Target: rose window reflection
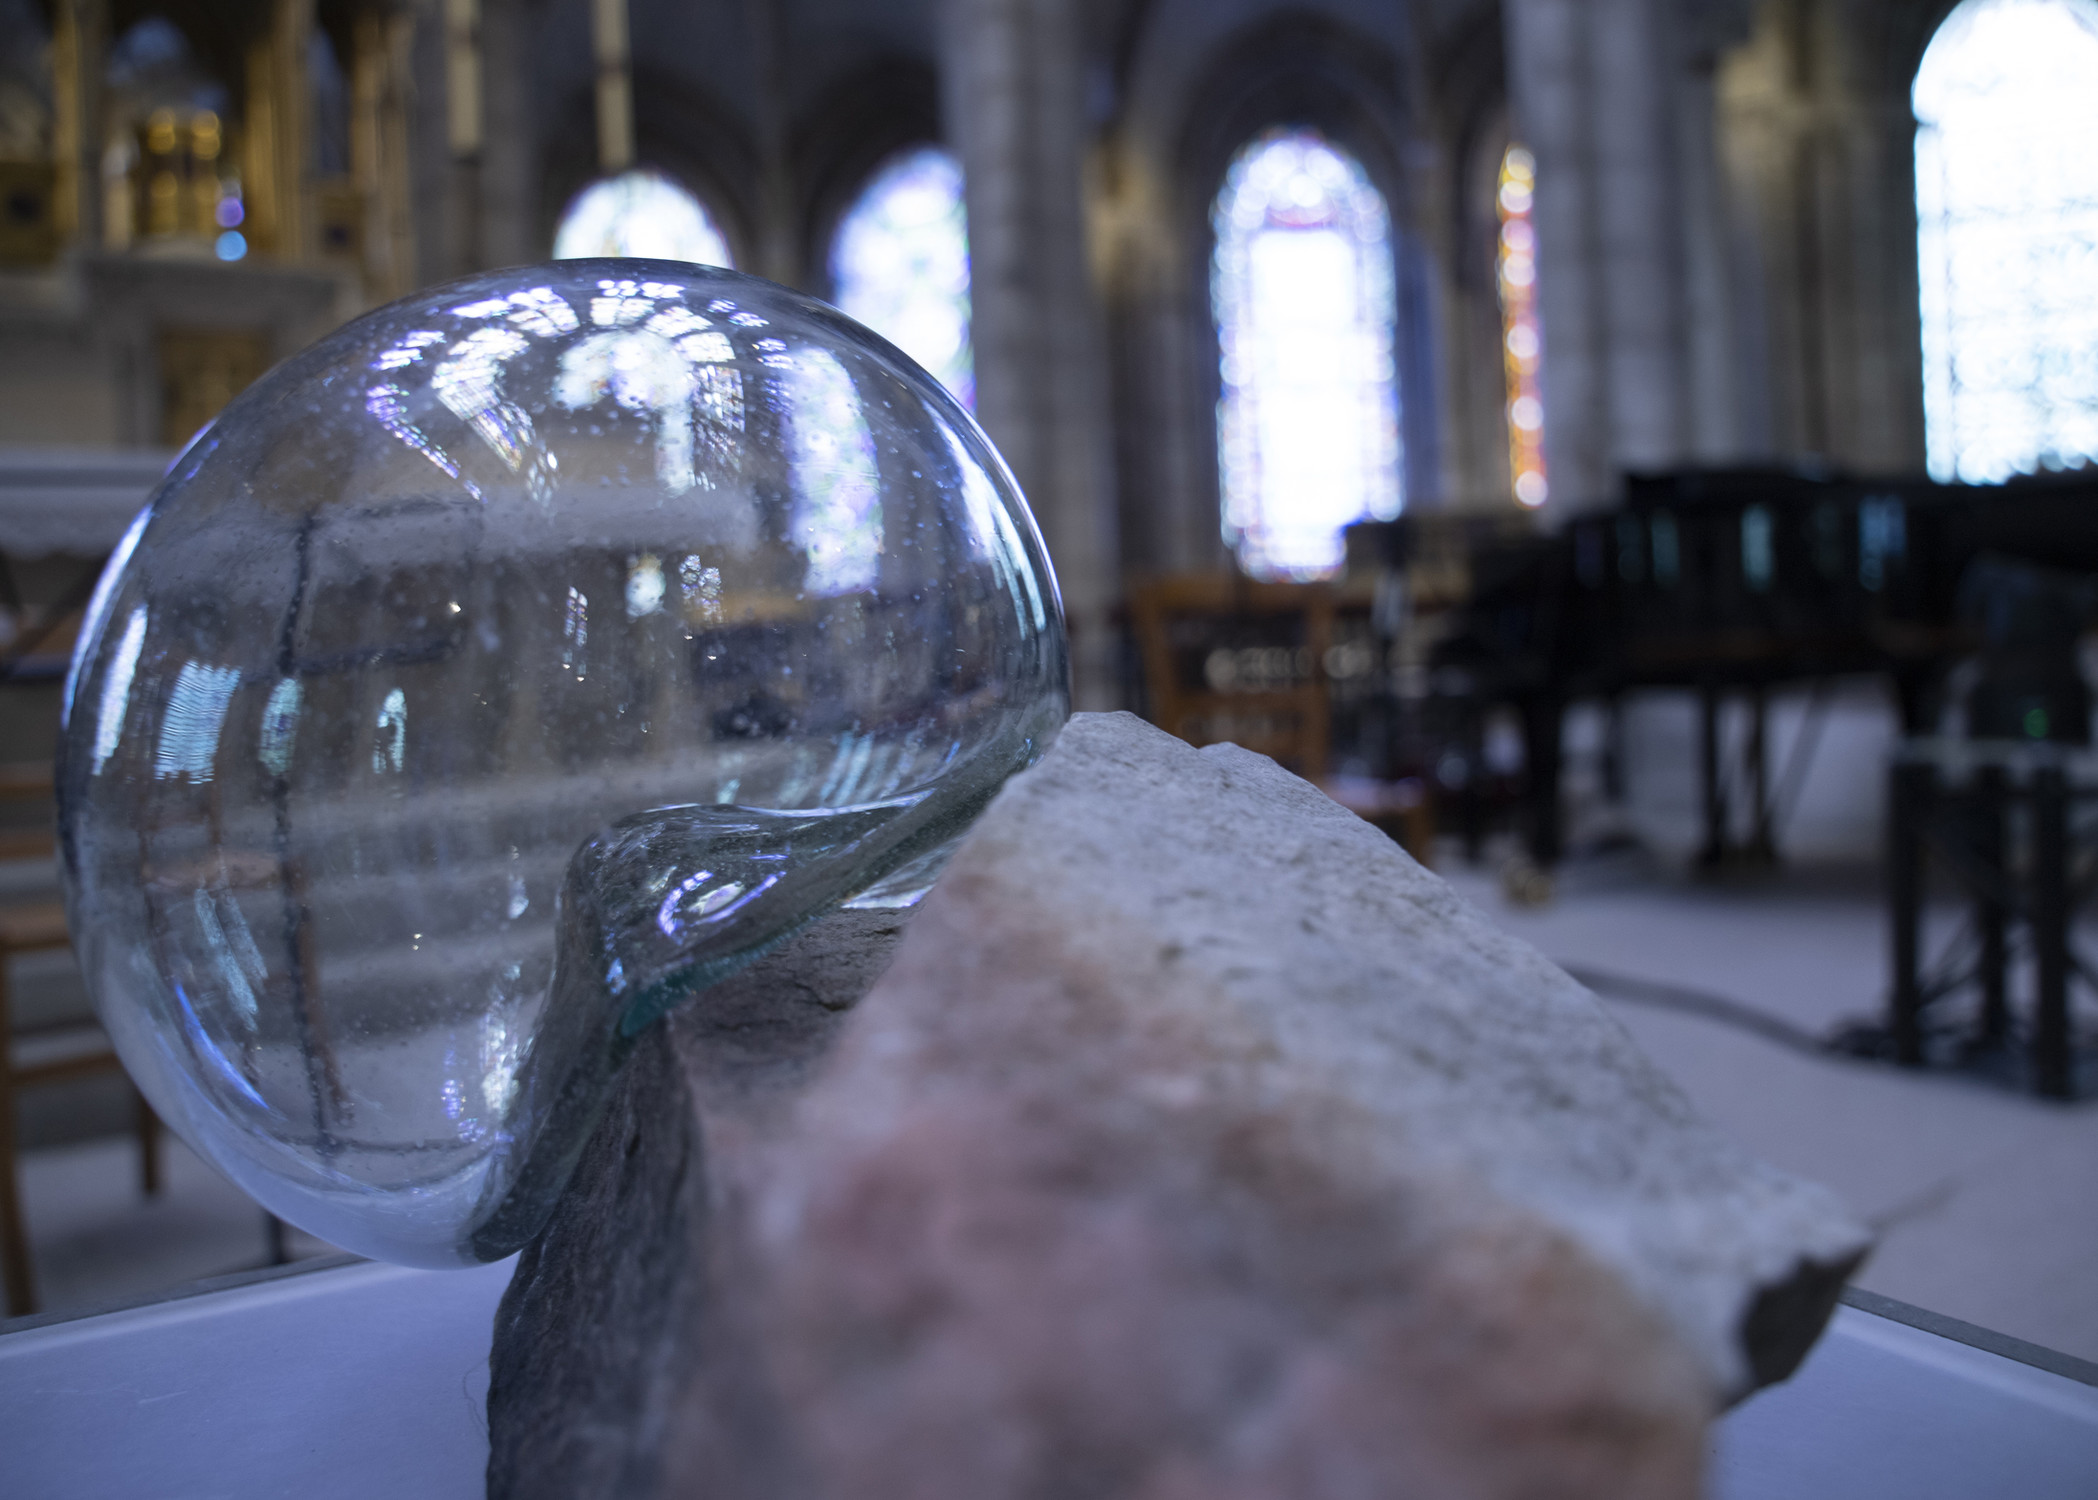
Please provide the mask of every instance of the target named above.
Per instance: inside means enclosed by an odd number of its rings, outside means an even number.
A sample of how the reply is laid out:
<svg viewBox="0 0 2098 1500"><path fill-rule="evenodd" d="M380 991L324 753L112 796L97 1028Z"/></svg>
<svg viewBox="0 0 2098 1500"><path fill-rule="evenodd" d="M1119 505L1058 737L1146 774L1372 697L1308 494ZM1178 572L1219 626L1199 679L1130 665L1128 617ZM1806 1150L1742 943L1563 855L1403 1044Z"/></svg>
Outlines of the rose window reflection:
<svg viewBox="0 0 2098 1500"><path fill-rule="evenodd" d="M629 257L678 261L733 268L727 240L703 204L690 193L656 171L634 170L593 184L578 195L562 215L553 250L554 258Z"/></svg>

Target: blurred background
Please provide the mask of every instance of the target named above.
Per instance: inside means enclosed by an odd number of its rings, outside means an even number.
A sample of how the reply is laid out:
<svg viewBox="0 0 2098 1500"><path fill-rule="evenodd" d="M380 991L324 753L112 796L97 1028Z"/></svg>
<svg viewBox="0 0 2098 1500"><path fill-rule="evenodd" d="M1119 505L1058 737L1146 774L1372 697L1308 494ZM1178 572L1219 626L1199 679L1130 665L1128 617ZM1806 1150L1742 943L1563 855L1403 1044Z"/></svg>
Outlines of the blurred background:
<svg viewBox="0 0 2098 1500"><path fill-rule="evenodd" d="M91 1018L56 902L49 767L65 661L97 571L176 452L268 367L366 308L472 271L566 256L644 255L737 267L831 300L914 355L976 411L1035 505L1066 593L1081 708L1129 707L1196 743L1236 739L1312 777L1594 988L1704 1109L1764 1156L1830 1183L1884 1231L1866 1287L2089 1358L2098 1356L2098 1075L2090 899L2098 880L2098 766L2090 750L2098 537L2098 0L92 0L0 0L0 1035L0 1252L10 1314L78 1308L329 1248L272 1222L142 1113Z"/></svg>

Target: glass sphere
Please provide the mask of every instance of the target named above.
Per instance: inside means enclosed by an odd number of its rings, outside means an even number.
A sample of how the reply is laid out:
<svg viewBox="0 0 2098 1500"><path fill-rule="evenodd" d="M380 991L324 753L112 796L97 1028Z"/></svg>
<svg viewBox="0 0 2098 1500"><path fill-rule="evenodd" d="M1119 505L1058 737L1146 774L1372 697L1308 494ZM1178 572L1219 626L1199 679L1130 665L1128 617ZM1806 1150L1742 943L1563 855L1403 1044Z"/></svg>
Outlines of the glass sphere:
<svg viewBox="0 0 2098 1500"><path fill-rule="evenodd" d="M412 1264L460 1264L507 1255L543 1224L635 1035L660 1014L840 903L907 904L1004 778L1040 754L1068 713L1066 649L1056 585L1025 501L971 417L922 368L831 308L748 275L678 263L584 259L491 274L416 295L361 318L267 375L191 444L132 528L101 580L67 684L59 774L64 865L74 940L100 1014L130 1072L166 1123L278 1215L350 1250Z"/></svg>

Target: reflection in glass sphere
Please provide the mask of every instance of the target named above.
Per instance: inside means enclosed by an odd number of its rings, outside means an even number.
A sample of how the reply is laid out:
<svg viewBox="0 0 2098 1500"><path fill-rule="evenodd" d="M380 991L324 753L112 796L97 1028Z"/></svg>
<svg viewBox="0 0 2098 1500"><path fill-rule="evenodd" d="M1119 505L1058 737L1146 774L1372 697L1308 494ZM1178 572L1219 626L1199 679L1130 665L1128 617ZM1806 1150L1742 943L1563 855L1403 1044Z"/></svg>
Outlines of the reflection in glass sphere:
<svg viewBox="0 0 2098 1500"><path fill-rule="evenodd" d="M938 147L923 146L904 153L878 171L840 223L833 242L830 267L836 305L918 360L967 406L973 407L969 257L962 171L954 155Z"/></svg>
<svg viewBox="0 0 2098 1500"><path fill-rule="evenodd" d="M1067 713L1067 668L1056 588L1027 508L978 428L927 373L828 307L737 273L646 261L570 261L461 282L381 309L285 364L236 401L178 463L104 574L68 683L59 783L72 930L100 1012L128 1067L164 1120L277 1214L349 1249L411 1263L452 1264L507 1255L544 1222L631 1040L654 1018L837 903L903 904L924 891L944 851L1007 776L1041 752Z"/></svg>
<svg viewBox="0 0 2098 1500"><path fill-rule="evenodd" d="M635 169L594 183L579 193L562 215L552 251L556 260L601 257L644 257L727 267L734 265L724 236L700 200L662 174L646 169Z"/></svg>

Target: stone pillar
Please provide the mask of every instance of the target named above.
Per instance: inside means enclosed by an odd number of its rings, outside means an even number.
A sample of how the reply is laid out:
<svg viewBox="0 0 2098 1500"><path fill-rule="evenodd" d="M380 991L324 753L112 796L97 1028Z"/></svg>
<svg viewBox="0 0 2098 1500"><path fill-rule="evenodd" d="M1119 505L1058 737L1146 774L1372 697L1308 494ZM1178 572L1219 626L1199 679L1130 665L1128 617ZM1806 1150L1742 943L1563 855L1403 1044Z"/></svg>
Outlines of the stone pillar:
<svg viewBox="0 0 2098 1500"><path fill-rule="evenodd" d="M352 106L351 157L353 175L363 208L362 258L367 294L381 303L404 294L414 286L414 227L412 222L409 102L413 21L409 15L365 12L355 19L351 80Z"/></svg>
<svg viewBox="0 0 2098 1500"><path fill-rule="evenodd" d="M627 0L592 0L592 32L596 66L595 109L599 170L610 176L625 171L634 160L634 128Z"/></svg>
<svg viewBox="0 0 2098 1500"><path fill-rule="evenodd" d="M479 25L482 126L484 132L480 150L478 237L473 251L476 269L525 264L544 259L551 246L538 244L534 164L537 144L530 90L536 6L528 7L527 0L483 0Z"/></svg>
<svg viewBox="0 0 2098 1500"><path fill-rule="evenodd" d="M312 247L311 194L307 191L311 148L311 95L306 76L306 61L314 24L314 0L280 0L270 9L268 27L250 48L247 59L246 142L243 187L247 210L245 227L254 246L286 262L298 262Z"/></svg>
<svg viewBox="0 0 2098 1500"><path fill-rule="evenodd" d="M108 28L106 0L59 0L54 19L52 61L54 114L52 147L55 169L55 212L61 244L99 248L102 237L103 78Z"/></svg>
<svg viewBox="0 0 2098 1500"><path fill-rule="evenodd" d="M1539 297L1545 344L1546 438L1553 511L1563 514L1612 502L1625 471L1731 457L1733 423L1698 418L1703 407L1727 407L1734 398L1709 314L1724 290L1716 285L1716 226L1694 221L1717 213L1710 87L1694 78L1673 0L1506 0L1510 93L1518 113L1517 132L1538 160Z"/></svg>
<svg viewBox="0 0 2098 1500"><path fill-rule="evenodd" d="M1702 50L1678 84L1679 159L1708 168L1680 173L1680 208L1684 221L1684 307L1691 386L1699 395L1687 414L1687 440L1692 458L1700 462L1738 459L1747 447L1745 401L1748 384L1739 326L1736 225L1721 158L1717 127L1716 50Z"/></svg>
<svg viewBox="0 0 2098 1500"><path fill-rule="evenodd" d="M449 40L445 0L414 0L399 13L405 32L401 45L407 208L412 250L404 281L409 288L433 284L454 275L450 227L453 176L449 97Z"/></svg>
<svg viewBox="0 0 2098 1500"><path fill-rule="evenodd" d="M444 214L445 276L458 276L480 268L481 171L486 132L480 0L443 0L443 59L446 136L449 148Z"/></svg>
<svg viewBox="0 0 2098 1500"><path fill-rule="evenodd" d="M306 71L315 23L315 0L277 0L268 43L275 118L272 192L275 202L276 255L287 261L298 261L312 252L315 245L312 195L309 189L313 158L312 95Z"/></svg>
<svg viewBox="0 0 2098 1500"><path fill-rule="evenodd" d="M946 0L941 37L945 131L965 170L970 243L977 417L1010 464L1042 526L1071 625L1077 703L1082 707L1113 707L1117 689L1111 609L1121 593L1109 461L1104 340L1089 270L1081 177L1086 144L1077 6L1070 0Z"/></svg>
<svg viewBox="0 0 2098 1500"><path fill-rule="evenodd" d="M1674 71L1656 0L1603 0L1593 5L1585 37L1592 144L1589 160L1594 255L1588 284L1600 298L1605 324L1602 344L1612 457L1617 467L1658 467L1684 457L1687 348L1679 201L1670 99Z"/></svg>
<svg viewBox="0 0 2098 1500"><path fill-rule="evenodd" d="M745 0L744 21L753 46L751 61L756 95L754 130L759 172L756 221L753 227L752 271L784 285L801 286L805 269L800 245L792 169L788 146L783 65L792 48L785 27L785 8L766 0Z"/></svg>

